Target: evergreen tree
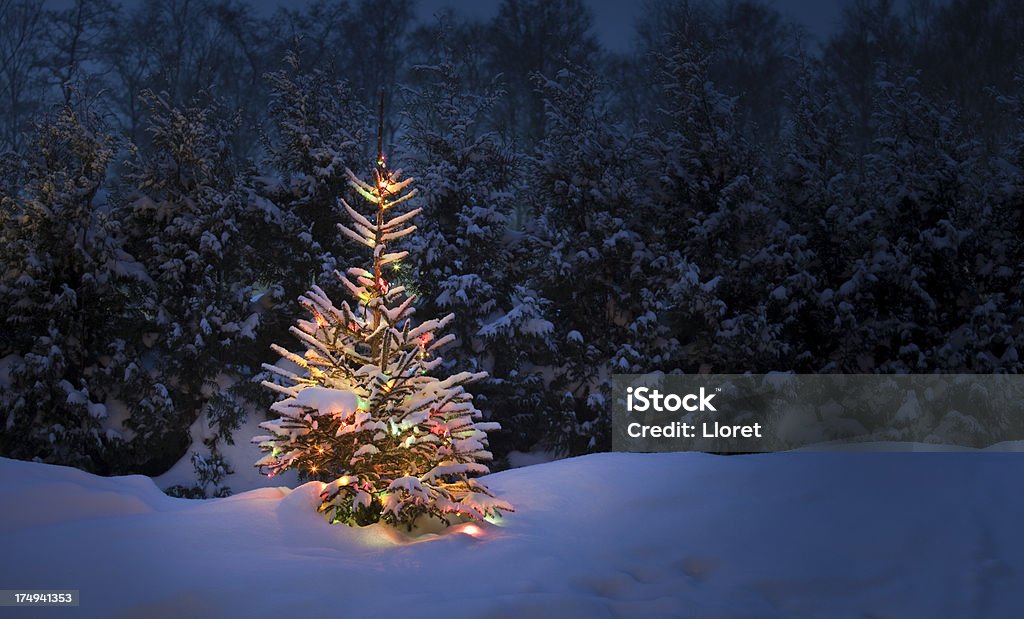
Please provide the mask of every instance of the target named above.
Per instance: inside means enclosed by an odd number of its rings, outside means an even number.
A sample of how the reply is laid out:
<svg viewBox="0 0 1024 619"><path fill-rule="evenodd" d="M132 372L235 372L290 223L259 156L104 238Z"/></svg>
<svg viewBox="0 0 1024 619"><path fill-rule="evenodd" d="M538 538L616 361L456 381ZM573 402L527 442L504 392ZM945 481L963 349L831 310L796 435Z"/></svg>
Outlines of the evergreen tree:
<svg viewBox="0 0 1024 619"><path fill-rule="evenodd" d="M787 125L781 160L774 174L774 197L781 217L792 224L794 237L805 242L806 251L803 269L791 275L786 296L795 307L784 333L796 350L792 370L814 372L857 371L857 350L847 345L846 335L852 327L851 306L834 293L846 281L849 258L866 239L855 223L858 205L864 197L855 180L856 159L850 152L848 127L833 85L822 75L821 68L805 58L802 69L788 95L791 117Z"/></svg>
<svg viewBox="0 0 1024 619"><path fill-rule="evenodd" d="M803 238L792 234L788 223L774 210L760 153L744 137L736 119L735 98L723 95L709 77L712 55L700 46L677 39L661 59L665 104L656 120L659 129L651 159L657 167L650 174L661 181L652 187L656 200L670 216L663 219L671 246L696 265L702 280L700 305L707 327L685 313L679 330L692 333L695 325L699 328L697 347L692 350L717 372L770 371L791 365L795 351L782 334L795 309L788 298L789 275L801 272Z"/></svg>
<svg viewBox="0 0 1024 619"><path fill-rule="evenodd" d="M130 422L139 437L151 436L158 447L151 447L154 475L164 471L184 454L189 444L188 427L202 414L221 439L228 440L245 416L245 398L239 392L256 371L264 315L273 320L272 306L282 298L284 274L278 264L289 254L287 244L261 245L260 238L298 235L292 218L272 203L256 195L248 168L230 150L235 118L216 105L177 108L159 96L150 96L152 152L140 155L126 176L128 207L126 233L153 281L153 290L143 303L155 366L171 389L177 413L172 419L152 418L140 410Z"/></svg>
<svg viewBox="0 0 1024 619"><path fill-rule="evenodd" d="M600 96L599 82L590 71L565 68L552 78L540 80L547 107L546 135L534 160L533 199L541 223L537 232L545 246L535 253L532 282L550 302L550 316L557 316L558 328L547 322L555 358L562 362L550 369L549 389L556 401L548 403L546 438L561 453L571 453L607 449L610 436L610 374L676 369L683 351L670 319L690 317L701 296L696 266L668 245L668 221L673 214L660 208L655 190L661 171L650 171L645 145L651 137L642 131L631 131L613 122Z"/></svg>
<svg viewBox="0 0 1024 619"><path fill-rule="evenodd" d="M307 349L302 355L273 346L285 361L266 368L290 384L263 383L286 398L271 407L281 417L260 425L273 434L252 439L268 454L256 464L271 475L294 467L305 477L327 481L319 509L333 522L364 525L380 520L411 527L416 518L427 513L447 523L452 516L478 519L512 507L489 493L484 485L468 475L489 471L480 461L489 460L486 431L497 429L496 423L475 423L481 417L464 385L485 378L485 372L462 372L441 380L431 375L443 362L434 352L455 338L435 335L454 315L413 323L414 299L401 285L387 281L387 267L407 258L408 252L387 250L392 243L417 229L409 223L422 209L392 216L389 210L415 196L416 190L405 192L413 179L400 180L400 171L390 172L380 156L372 186L347 171L353 188L376 209L369 219L342 201L352 223L338 227L345 237L372 250L370 269L355 267L335 275L354 300L336 306L317 285L299 299L311 316L291 329Z"/></svg>
<svg viewBox="0 0 1024 619"><path fill-rule="evenodd" d="M454 62L445 59L440 64L416 68L424 86L408 90L406 154L417 180L426 190L426 215L418 233L411 242L413 274L398 271L395 264L393 277L403 282L415 280L420 310L432 315L451 310L457 315L448 331L457 337L446 353L445 372L486 370L489 377L477 386L477 403L502 422L503 434L490 437L499 452L514 449L528 450L537 441L540 356L548 352L550 323L543 318L543 301L524 284L530 260L525 256L540 249L514 224L520 192L521 162L496 133L480 128L488 112L501 97L501 92L479 95L463 91L460 73Z"/></svg>
<svg viewBox="0 0 1024 619"><path fill-rule="evenodd" d="M1015 337L1012 317L1017 300L1006 295L1014 282L1009 270L992 270L1005 261L996 242L1006 222L996 218L992 188L982 180L993 175L979 140L963 134L955 106L938 104L921 91L916 77L881 79L875 87L875 137L872 152L864 158L866 174L861 184L872 194L868 232L870 245L858 259L845 291L860 313L857 334L879 372L991 372L1014 368L1016 364L1000 357L1012 346Z"/></svg>
<svg viewBox="0 0 1024 619"><path fill-rule="evenodd" d="M351 195L345 170L369 155L363 149L364 137L369 131L370 114L347 82L334 80L327 70L303 67L298 52L288 51L285 57L285 67L265 76L270 89L269 126L263 140L268 156L267 164L277 174L258 178L259 192L304 227L303 232L291 240L291 257L287 262L292 273L299 271L304 277L284 282L289 298L293 298L321 276L329 277L337 265L349 263L357 257L348 246L339 242L334 227L338 217L337 198Z"/></svg>
<svg viewBox="0 0 1024 619"><path fill-rule="evenodd" d="M143 322L139 308L150 278L122 245L117 209L107 202L102 187L115 151L115 140L104 134L96 118L66 106L49 122L39 127L35 142L24 159L13 157L4 168L16 175L5 181L0 228L0 357L13 356L9 387L0 392L4 420L0 425L0 453L6 456L75 466L104 474L132 472L139 470L123 457L124 439L132 436L120 425L116 407L127 406L131 415L142 409L164 420L171 412L166 388L137 365L144 348L139 342Z"/></svg>

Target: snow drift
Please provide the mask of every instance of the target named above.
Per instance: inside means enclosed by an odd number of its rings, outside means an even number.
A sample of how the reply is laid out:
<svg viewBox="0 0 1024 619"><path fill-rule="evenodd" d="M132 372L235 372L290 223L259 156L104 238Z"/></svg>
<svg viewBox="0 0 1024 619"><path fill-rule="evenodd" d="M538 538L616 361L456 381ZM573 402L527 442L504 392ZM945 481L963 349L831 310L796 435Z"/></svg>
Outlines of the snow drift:
<svg viewBox="0 0 1024 619"><path fill-rule="evenodd" d="M79 609L38 608L16 610L16 616L143 617L559 617L1011 617L1024 611L1024 537L1019 526L1024 503L1018 484L1024 472L1020 453L969 453L798 453L723 457L699 454L600 454L527 467L487 476L488 484L516 504L518 511L495 523L455 526L441 534L411 536L381 524L361 529L329 525L315 510L320 484L311 482L296 489L262 488L227 498L195 501L167 497L146 477L99 478L73 469L0 459L4 503L0 527L7 556L0 569L3 588L73 588L82 592Z"/></svg>

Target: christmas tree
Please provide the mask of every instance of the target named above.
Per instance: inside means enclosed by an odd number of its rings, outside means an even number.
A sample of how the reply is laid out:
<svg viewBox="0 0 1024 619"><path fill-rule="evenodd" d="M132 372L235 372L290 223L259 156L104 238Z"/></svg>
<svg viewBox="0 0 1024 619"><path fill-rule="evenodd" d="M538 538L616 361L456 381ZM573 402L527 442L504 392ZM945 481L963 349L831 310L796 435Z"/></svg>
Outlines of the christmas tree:
<svg viewBox="0 0 1024 619"><path fill-rule="evenodd" d="M474 421L482 417L464 386L487 376L485 372L463 372L441 379L430 375L443 361L434 352L455 338L437 334L454 316L414 323L414 297L394 281L407 251L388 251L389 244L417 230L410 222L422 208L392 216L392 209L415 196L410 177L400 181L401 171L389 171L382 154L378 158L373 185L346 170L352 188L374 207L375 214L368 218L340 200L352 222L338 227L344 236L372 250L372 266L334 273L354 300L336 306L317 285L299 299L311 316L290 328L306 349L303 355L273 346L283 361L264 367L286 383L266 381L262 384L286 397L271 407L281 418L260 424L273 434L252 439L268 454L255 464L271 476L288 469L297 469L302 477L326 482L318 509L332 522L363 525L381 521L410 526L416 518L426 513L449 525L453 517L479 520L512 508L470 475L488 473L487 431L498 429L498 424Z"/></svg>

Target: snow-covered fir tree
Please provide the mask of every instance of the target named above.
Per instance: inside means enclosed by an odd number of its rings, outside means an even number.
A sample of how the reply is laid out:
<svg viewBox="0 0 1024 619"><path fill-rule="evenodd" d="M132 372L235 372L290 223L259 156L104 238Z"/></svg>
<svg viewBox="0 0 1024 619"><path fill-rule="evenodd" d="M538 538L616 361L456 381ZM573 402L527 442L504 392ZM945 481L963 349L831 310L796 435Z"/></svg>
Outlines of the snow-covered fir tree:
<svg viewBox="0 0 1024 619"><path fill-rule="evenodd" d="M288 243L265 243L263 239L298 235L297 223L284 211L256 194L248 167L231 152L231 135L237 124L234 115L216 103L178 108L158 96L149 96L151 146L148 153L140 153L124 178L127 207L126 228L131 244L152 279L153 288L140 308L147 320L147 338L151 347L147 363L170 387L177 414L167 419L137 413L130 422L137 436L157 436L164 453L153 453L155 473L163 472L190 449L189 427L200 415L215 432L205 449L195 444L191 449L215 451L218 440L232 441L231 434L244 419L248 398L243 392L259 368L257 351L270 343L261 337L267 322L274 323L274 305L283 301L285 274L280 264L292 255Z"/></svg>
<svg viewBox="0 0 1024 619"><path fill-rule="evenodd" d="M546 136L534 159L531 202L539 216L538 235L544 245L533 255L533 281L550 304L549 314L558 318L551 338L556 352L548 386L554 401L547 403L546 440L562 453L577 453L610 447L610 374L674 369L680 360L681 344L671 328L670 316L691 316L701 295L696 266L666 244L666 214L660 211L649 183L658 181L647 173L643 145L650 135L614 122L601 98L597 77L587 70L567 68L540 82L547 106Z"/></svg>
<svg viewBox="0 0 1024 619"><path fill-rule="evenodd" d="M457 338L446 351L445 372L487 370L488 377L476 385L477 404L502 423L499 446L527 451L538 441L537 429L541 427L543 382L539 366L550 357L552 323L544 317L545 301L526 284L529 255L539 250L530 234L515 224L521 189L521 161L496 132L485 130L486 119L502 92L467 93L452 51L446 51L440 63L415 67L420 87L408 88L404 156L424 193L425 212L417 234L410 240L411 264L394 265L392 276L402 282L415 282L420 311L433 316L450 310L456 317L447 330ZM398 271L413 266L414 274Z"/></svg>
<svg viewBox="0 0 1024 619"><path fill-rule="evenodd" d="M858 351L845 345L844 339L850 328L849 305L834 293L844 280L847 251L862 241L863 235L855 224L856 208L863 195L849 172L854 166L847 121L837 100L834 85L821 75L821 69L812 60L804 58L797 79L787 96L790 117L787 123L778 166L773 176L774 195L781 218L791 224L794 236L805 242L804 264L794 266L802 269L803 278L791 280L786 287L786 298L797 305L791 315L794 321L783 331L795 350L793 370L812 372L832 372L842 369L855 371Z"/></svg>
<svg viewBox="0 0 1024 619"><path fill-rule="evenodd" d="M427 213L418 227L420 231L410 243L415 256L414 265L392 265L393 277L413 282L398 269L414 266L417 291L422 309L449 308L455 310L456 318L449 330L460 341L447 351L446 365L473 357L473 337L479 328L481 317L489 315L494 309L502 279L508 267L508 253L501 241L509 218L511 189L510 166L503 158L500 145L492 134L477 135L479 123L492 103L482 97L460 93L454 67L449 62L435 66L414 68L426 83L420 88L406 90L408 131L404 139L408 148L402 155L427 193L423 199Z"/></svg>
<svg viewBox="0 0 1024 619"><path fill-rule="evenodd" d="M162 420L172 413L166 387L140 368L137 362L144 349L140 341L142 325L141 304L150 279L135 259L124 250L117 210L102 188L117 146L94 115L65 106L50 119L40 125L24 159L10 155L4 168L14 175L5 179L0 210L0 353L8 383L0 392L0 452L5 456L69 465L100 473L113 474L137 471L124 439L131 437L120 422L142 410Z"/></svg>
<svg viewBox="0 0 1024 619"><path fill-rule="evenodd" d="M980 181L989 175L981 143L961 133L954 106L937 104L920 91L917 79L881 71L874 92L874 138L872 151L864 157L865 174L861 184L873 196L862 231L869 240L859 256L851 256L852 274L839 291L855 301L858 311L856 334L877 370L886 374L942 371L989 373L1003 366L999 358L1013 336L1005 311L1010 300L994 291L1006 288L1012 277L1008 272L988 278L985 265L991 252L990 233L999 230L1003 223L995 221L987 186Z"/></svg>
<svg viewBox="0 0 1024 619"><path fill-rule="evenodd" d="M357 257L348 245L340 242L334 230L338 217L337 198L352 196L344 170L373 156L362 148L369 125L358 119L368 119L371 115L358 99L358 95L347 82L332 79L327 70L302 66L298 52L288 51L281 69L267 74L266 81L270 89L267 130L264 136L264 145L268 156L266 164L274 173L256 178L260 193L303 224L305 230L295 239L288 240L295 246L288 264L292 275L291 281L300 288L287 297L292 298L322 276L330 277L337 264L346 264ZM304 277L294 278L297 270Z"/></svg>
<svg viewBox="0 0 1024 619"><path fill-rule="evenodd" d="M271 408L280 418L260 424L272 434L252 439L268 454L256 463L268 475L296 468L302 477L325 481L319 508L333 522L363 525L380 521L410 526L423 514L448 522L455 517L477 519L513 509L470 475L488 472L487 431L499 428L497 424L474 421L481 417L464 385L485 378L485 372L461 372L442 379L431 375L443 362L435 352L455 337L438 333L454 316L417 322L412 319L414 298L400 283L389 281L388 267L406 259L408 251L390 251L389 246L417 229L409 222L422 211L418 208L398 215L392 209L415 196L416 190L407 191L413 179L400 180L400 171L391 172L379 157L372 185L364 182L347 170L352 187L375 209L367 216L341 201L352 222L338 227L345 237L373 252L369 268L356 267L335 274L352 299L335 305L317 285L299 299L310 318L298 321L291 331L306 348L300 355L274 345L283 362L266 368L287 384L268 381L264 385L286 397Z"/></svg>
<svg viewBox="0 0 1024 619"><path fill-rule="evenodd" d="M666 214L662 219L670 245L698 267L701 280L703 322L686 313L677 325L681 335L695 336L699 345L690 349L689 359L699 358L711 369L721 372L770 371L779 367L788 367L795 352L782 333L793 320L794 305L789 298L790 277L802 278L803 241L774 210L760 156L745 137L736 119L735 98L724 95L709 78L713 51L691 43L684 37L676 37L659 58L662 73L660 85L664 101L654 123L659 133L652 141L652 191Z"/></svg>
<svg viewBox="0 0 1024 619"><path fill-rule="evenodd" d="M1024 291L1024 278L1011 276L1017 272L1013 266L1024 264L1024 71L1018 71L1015 77L1015 90L1012 95L1000 98L1000 103L1012 111L1015 122L996 162L997 173L995 181L996 191L991 192L993 196L992 221L999 225L990 227L987 236L988 250L985 260L978 264L978 275L983 277L992 298L997 298L1008 308L1003 323L1018 326L1004 333L1011 336L1003 339L999 357L1002 362L1000 370L1009 373L1019 373L1024 370Z"/></svg>

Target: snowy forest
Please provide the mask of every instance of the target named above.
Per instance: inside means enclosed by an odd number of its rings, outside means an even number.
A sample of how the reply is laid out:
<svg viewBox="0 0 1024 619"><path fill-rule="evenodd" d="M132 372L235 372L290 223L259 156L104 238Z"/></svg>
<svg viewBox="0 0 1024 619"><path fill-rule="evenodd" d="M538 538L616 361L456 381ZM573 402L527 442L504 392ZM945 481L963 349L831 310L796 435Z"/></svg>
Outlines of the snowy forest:
<svg viewBox="0 0 1024 619"><path fill-rule="evenodd" d="M443 373L487 371L489 377L473 386L476 406L503 429L489 433L497 470L510 465L509 454L542 451L561 456L610 450L610 376L617 373L675 372L926 373L1021 373L1024 318L1024 4L1010 0L857 0L848 4L834 33L821 41L757 0L648 2L635 25L634 47L626 53L603 50L583 0L503 0L492 20L473 21L453 10L417 21L412 0L315 0L265 14L238 0L78 0L56 7L32 0L0 0L0 456L79 467L93 473L159 475L186 457L195 466L196 486L173 490L188 497L229 493L231 466L220 456L225 446L250 440L242 425L268 420L274 395L259 387L303 309L295 300L313 285L338 291L333 271L366 261L335 227L345 219L339 198L355 203L346 168L365 175L376 161L379 104L387 162L417 180L418 231L402 242L408 256L389 276L416 294L416 316L454 315Z"/></svg>

